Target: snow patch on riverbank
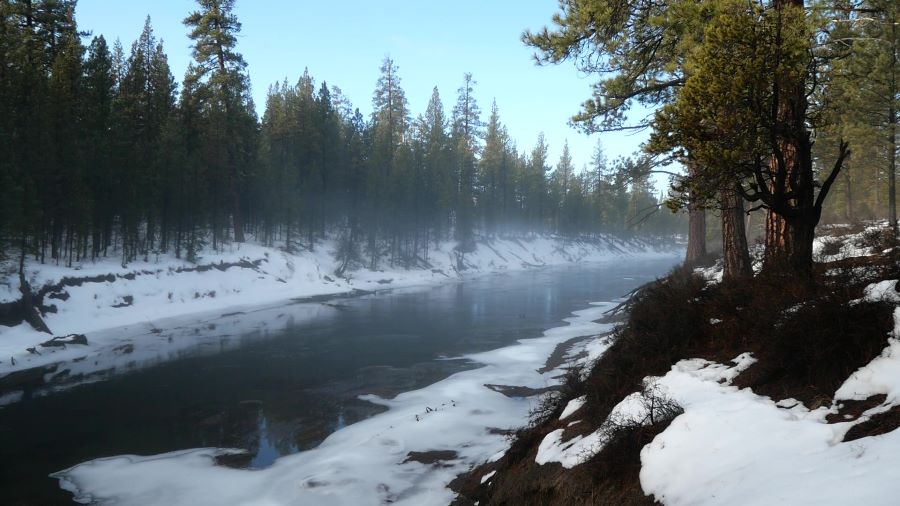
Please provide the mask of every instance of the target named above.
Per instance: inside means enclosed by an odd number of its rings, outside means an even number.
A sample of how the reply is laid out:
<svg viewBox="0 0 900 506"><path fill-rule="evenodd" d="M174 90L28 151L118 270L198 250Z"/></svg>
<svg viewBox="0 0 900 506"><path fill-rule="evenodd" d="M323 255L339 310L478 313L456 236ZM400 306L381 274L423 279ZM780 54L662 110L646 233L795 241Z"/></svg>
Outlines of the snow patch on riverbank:
<svg viewBox="0 0 900 506"><path fill-rule="evenodd" d="M746 354L735 360L736 366L730 367L697 359L679 361L665 377L657 379L658 385L684 408L684 413L642 450L640 478L643 490L665 505L865 504L886 506L896 504L900 488L895 472L900 466L900 430L844 442L844 436L850 428L896 405L900 391L900 348L896 338L891 337L882 355L850 376L836 392L835 400L852 399L859 400L883 393L888 397L883 404L870 409L857 419L846 422L828 423L826 416L835 412L834 406L811 409L791 399L775 402L748 389L738 389L728 384L747 362ZM895 336L900 330L900 311L900 307L894 312Z"/></svg>
<svg viewBox="0 0 900 506"><path fill-rule="evenodd" d="M74 493L78 501L142 506L165 505L359 505L378 504L441 505L449 503L455 495L445 486L459 474L507 450L509 442L502 432L524 424L532 407L539 402L537 397L509 397L486 385L510 385L539 389L558 384L561 368L538 373L557 345L581 336L598 336L610 330L613 325L596 323L613 304L597 303L565 320L568 325L548 330L541 337L521 340L515 345L464 357L483 366L457 373L435 384L388 399L365 395L365 399L389 407L387 412L339 430L315 449L278 459L273 466L262 470L238 470L214 465L214 457L233 450L221 449L196 449L149 457L122 456L90 461L57 474L62 487ZM589 345L597 355L606 349L609 341L600 337L584 341L569 351L568 357L583 356ZM414 454L437 452L454 457L428 464L413 459Z"/></svg>
<svg viewBox="0 0 900 506"><path fill-rule="evenodd" d="M55 311L42 315L54 335L87 334L88 345L70 345L62 347L41 347L51 336L36 331L26 324L10 327L0 326L0 375L63 361L82 359L109 347L171 326L169 319L197 316L196 321L205 321L229 314L311 297L324 297L405 287L437 285L483 274L573 263L600 262L631 258L656 258L675 255L674 251L660 251L640 241L627 241L609 236L588 242L546 237L481 240L473 252L461 256L454 248L454 243L447 241L431 252L427 267L404 269L399 266L377 270L360 269L337 276L340 265L335 256L336 244L328 241L318 244L315 250L291 254L280 250L247 243L227 246L225 251L206 254L196 265L170 256L161 256L123 266L114 258L72 267L32 264L26 269L33 290L59 283L66 278L84 278L46 297L43 304L55 306ZM17 300L20 295L17 275L9 274L0 280L0 303Z"/></svg>

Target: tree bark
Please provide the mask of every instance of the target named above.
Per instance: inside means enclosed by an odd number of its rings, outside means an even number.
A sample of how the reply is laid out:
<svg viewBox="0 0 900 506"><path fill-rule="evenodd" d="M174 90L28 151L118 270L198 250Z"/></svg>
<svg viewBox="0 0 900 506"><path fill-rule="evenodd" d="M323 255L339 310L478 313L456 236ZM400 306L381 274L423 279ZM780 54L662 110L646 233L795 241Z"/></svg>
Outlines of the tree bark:
<svg viewBox="0 0 900 506"><path fill-rule="evenodd" d="M688 242L686 255L684 263L685 267L692 268L700 265L707 254L706 241L706 218L704 210L692 204L688 207L689 219Z"/></svg>
<svg viewBox="0 0 900 506"><path fill-rule="evenodd" d="M889 108L889 186L889 218L895 241L898 235L898 226L896 204L896 183L897 133L898 114L895 100L891 100ZM898 92L897 71L898 66L897 35L898 26L896 14L898 9L895 6L890 17L891 25L891 40L893 44L893 50L891 55L890 90L891 97L896 97Z"/></svg>
<svg viewBox="0 0 900 506"><path fill-rule="evenodd" d="M791 247L793 243L793 236L792 231L788 226L787 221L777 213L771 210L767 210L765 226L765 239L764 270L769 271L781 269L787 262L791 255Z"/></svg>
<svg viewBox="0 0 900 506"><path fill-rule="evenodd" d="M845 218L848 223L853 222L854 216L853 208L853 204L852 181L849 172L845 172L844 180L845 182Z"/></svg>
<svg viewBox="0 0 900 506"><path fill-rule="evenodd" d="M721 206L723 253L724 265L723 280L732 280L750 278L753 274L747 241L744 217L744 208L743 199L735 186L723 188L721 192Z"/></svg>
<svg viewBox="0 0 900 506"><path fill-rule="evenodd" d="M792 272L802 277L810 277L813 263L813 246L815 235L815 229L819 219L815 209L811 209L810 212L803 212L799 218L791 220L789 227L792 231L793 243L791 247L791 254L787 266L791 268Z"/></svg>
<svg viewBox="0 0 900 506"><path fill-rule="evenodd" d="M53 334L43 320L38 310L34 305L33 296L30 285L27 281L24 268L26 253L26 246L25 248L26 239L23 233L21 243L22 241L19 263L19 270L18 272L20 284L21 302L22 313L26 322L28 322L35 330L49 334Z"/></svg>
<svg viewBox="0 0 900 506"><path fill-rule="evenodd" d="M805 123L808 106L804 78L789 74L775 75L774 88L773 119L777 126L772 133L771 172L777 175L770 182L770 191L774 198L767 217L766 228L766 250L764 266L765 270L785 272L802 277L809 276L812 268L812 243L821 207L816 205L814 176L812 162L810 137ZM789 7L804 9L804 0L775 0L773 5L781 17ZM777 44L782 42L783 18L779 17ZM793 191L792 198L786 195Z"/></svg>
<svg viewBox="0 0 900 506"><path fill-rule="evenodd" d="M889 110L890 125L889 128L889 168L888 173L889 221L896 240L898 233L898 224L896 204L896 176L897 140L897 110L892 100ZM897 90L896 77L896 70L892 70L891 83L892 90L895 94ZM893 69L896 69L896 51L893 60ZM895 22L892 26L893 31L896 35L897 25ZM895 34L893 40L897 40Z"/></svg>

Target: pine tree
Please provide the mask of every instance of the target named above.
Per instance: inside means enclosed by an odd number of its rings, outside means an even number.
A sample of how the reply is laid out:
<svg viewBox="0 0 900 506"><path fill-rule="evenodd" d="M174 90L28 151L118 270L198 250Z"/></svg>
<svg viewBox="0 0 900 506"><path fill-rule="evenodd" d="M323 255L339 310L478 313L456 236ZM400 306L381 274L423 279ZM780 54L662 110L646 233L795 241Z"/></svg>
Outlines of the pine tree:
<svg viewBox="0 0 900 506"><path fill-rule="evenodd" d="M230 207L235 241L243 242L243 210L241 204L241 191L244 174L248 167L255 140L248 131L247 124L254 117L245 60L236 52L237 38L242 26L233 12L235 0L196 0L201 10L191 13L183 22L190 29L189 37L194 43L193 53L194 63L189 69L185 81L196 101L197 110L204 116L206 138L203 162L209 172L216 174L215 194L216 206ZM217 221L213 226L215 248L219 225ZM231 206L225 206L219 199L227 199Z"/></svg>
<svg viewBox="0 0 900 506"><path fill-rule="evenodd" d="M448 125L440 95L437 86L432 92L423 120L422 133L424 137L424 164L427 172L426 181L426 202L430 203L430 218L435 229L434 238L436 242L444 237L444 232L450 229L451 211L455 202L456 188L454 173L450 158L450 142L447 131Z"/></svg>
<svg viewBox="0 0 900 506"><path fill-rule="evenodd" d="M474 193L476 161L482 130L482 124L480 118L480 109L474 96L474 81L471 73L465 73L463 85L458 89L457 102L453 111L453 122L452 137L456 155L457 192L456 221L455 231L459 251L468 252L474 250L473 232L474 224Z"/></svg>
<svg viewBox="0 0 900 506"><path fill-rule="evenodd" d="M559 233L566 227L562 224L564 220L562 215L568 198L569 187L573 177L574 167L568 143L566 140L558 163L552 175L551 182L552 201L554 202L553 217L552 215L554 230Z"/></svg>
<svg viewBox="0 0 900 506"><path fill-rule="evenodd" d="M170 225L168 196L166 184L171 178L168 172L175 168L162 165L163 152L162 135L175 108L174 95L175 86L162 45L156 40L149 16L140 35L133 45L122 75L115 104L117 146L116 163L120 180L117 185L118 206L123 212L121 221L123 246L123 262L133 261L139 254L146 255L156 247L157 229L162 221L162 247L167 246L166 228Z"/></svg>
<svg viewBox="0 0 900 506"><path fill-rule="evenodd" d="M82 172L83 168L82 147L77 134L81 128L82 56L84 49L73 27L71 31L54 40L55 57L52 64L49 88L49 107L52 112L50 127L53 149L51 153L53 169L46 181L49 185L45 194L44 208L49 210L51 221L51 257L57 261L66 258L70 266L76 254L76 233L84 234L83 225L87 223L89 203Z"/></svg>
<svg viewBox="0 0 900 506"><path fill-rule="evenodd" d="M113 205L113 170L109 137L113 124L113 103L115 98L116 86L112 56L104 38L99 36L93 39L88 49L88 55L84 67L84 105L85 141L85 177L93 195L92 220L91 256L95 259L110 246L112 238L112 231L115 209Z"/></svg>
<svg viewBox="0 0 900 506"><path fill-rule="evenodd" d="M547 28L537 32L526 31L522 38L525 43L537 49L535 60L540 64L556 64L572 59L580 71L600 78L593 88L593 95L573 118L573 123L587 133L641 129L651 125L653 118L629 118L629 111L636 105L653 108L672 103L689 76L684 64L686 58L702 40L705 27L717 11L718 2L680 2L672 4L643 0L632 2L617 0L584 0L560 3L562 12L554 16L554 30ZM690 205L689 243L685 260L686 266L697 263L706 250L706 233L705 216L701 206Z"/></svg>
<svg viewBox="0 0 900 506"><path fill-rule="evenodd" d="M390 198L391 182L397 172L399 151L407 136L409 121L408 106L404 91L401 87L397 66L389 56L382 61L381 72L373 97L373 143L371 160L372 166L367 184L369 196L370 214L368 249L370 257L370 268L375 268L380 252L378 245L378 231L387 232L386 228L395 216L395 203ZM391 240L392 244L391 252L395 252L396 235L392 234Z"/></svg>
<svg viewBox="0 0 900 506"><path fill-rule="evenodd" d="M818 192L812 162L806 87L810 77L810 37L803 9L793 5L777 5L770 9L734 3L707 30L703 44L690 61L694 71L675 104L670 104L657 113L657 142L683 146L689 158L704 169L687 179L692 194L703 202L722 189L734 188L751 201L758 201L770 211L767 221L766 264L772 268L787 266L798 276L807 276L812 266L812 246L814 230L821 215L822 205L848 153L846 144L841 144L838 157Z"/></svg>
<svg viewBox="0 0 900 506"><path fill-rule="evenodd" d="M896 168L898 154L897 127L900 105L900 75L898 60L900 33L897 3L883 0L867 0L852 7L836 6L834 26L829 27L830 39L834 40L837 49L832 49L833 71L823 93L816 98L824 104L824 124L817 133L817 142L813 149L816 157L826 163L833 162L835 155L831 147L842 138L848 140L854 147L854 156L849 164L852 169L842 174L843 199L833 203L833 207L843 206L843 219L851 219L858 215L869 218L886 216L897 236L896 191ZM850 181L855 181L860 198L854 199ZM832 210L832 217L839 213Z"/></svg>
<svg viewBox="0 0 900 506"><path fill-rule="evenodd" d="M479 186L482 190L480 201L483 202L482 208L485 218L485 229L492 233L496 232L499 224L509 225L509 212L510 184L509 167L510 163L509 140L505 127L500 123L499 110L495 99L492 105L491 114L485 130L485 140L479 164Z"/></svg>

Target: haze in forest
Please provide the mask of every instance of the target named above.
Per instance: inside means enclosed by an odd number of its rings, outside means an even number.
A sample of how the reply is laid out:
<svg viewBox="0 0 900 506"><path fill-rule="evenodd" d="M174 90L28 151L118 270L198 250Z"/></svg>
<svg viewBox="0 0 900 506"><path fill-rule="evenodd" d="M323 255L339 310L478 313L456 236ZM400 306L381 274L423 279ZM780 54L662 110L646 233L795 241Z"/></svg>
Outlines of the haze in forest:
<svg viewBox="0 0 900 506"><path fill-rule="evenodd" d="M11 191L3 218L4 249L44 262L67 263L117 255L124 264L152 253L170 253L193 261L199 250L249 238L266 245L281 244L287 252L315 248L318 240L334 237L343 266L376 268L383 259L405 265L427 262L429 249L443 240L454 239L460 252L473 251L475 236L512 232L577 236L597 234L671 234L678 231L683 217L659 211L663 203L648 174L627 173L636 161L620 158L612 161L599 147L580 167L565 142L557 159L552 159L544 133L533 139L513 139L499 103L479 102L477 78L465 71L453 82L431 87L425 109L411 109L401 67L391 56L382 57L366 115L328 76L315 77L299 65L282 64L280 71L292 76L273 83L251 83L251 62L242 53L242 25L232 1L205 3L182 20L191 50L159 39L148 16L136 41L108 41L101 32L85 36L90 27L78 25L77 2L47 1L29 8L29 3L7 3L4 44L13 49L5 86L5 130L11 132L3 175ZM175 77L168 57L172 47L192 57L183 76ZM261 103L254 102L253 88L267 88ZM515 89L514 81L507 79L501 89Z"/></svg>

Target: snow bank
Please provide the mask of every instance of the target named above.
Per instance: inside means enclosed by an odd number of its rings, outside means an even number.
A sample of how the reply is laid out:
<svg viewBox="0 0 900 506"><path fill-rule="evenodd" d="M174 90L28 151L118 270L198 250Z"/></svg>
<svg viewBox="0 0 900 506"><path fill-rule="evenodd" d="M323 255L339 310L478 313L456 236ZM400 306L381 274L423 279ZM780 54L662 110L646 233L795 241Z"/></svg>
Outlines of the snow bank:
<svg viewBox="0 0 900 506"><path fill-rule="evenodd" d="M863 256L869 256L878 252L874 251L872 247L865 246L866 239L866 235L885 230L887 226L886 220L879 222L875 222L865 227L864 231L853 234L842 235L838 237L832 236L818 236L814 239L813 248L813 253L816 258L823 262L828 262ZM830 251L831 243L840 242L840 248L836 251ZM830 228L839 228L847 225L837 225ZM830 227L825 226L826 229Z"/></svg>
<svg viewBox="0 0 900 506"><path fill-rule="evenodd" d="M888 343L881 355L852 374L836 392L835 398L839 400L862 400L874 395L883 394L887 395L886 404L900 404L900 339L900 307L894 309L894 318L895 326L892 337L888 338Z"/></svg>
<svg viewBox="0 0 900 506"><path fill-rule="evenodd" d="M877 302L881 301L892 302L900 302L900 292L897 291L897 286L898 280L895 279L891 280L884 280L868 285L864 290L864 299L868 301Z"/></svg>
<svg viewBox="0 0 900 506"><path fill-rule="evenodd" d="M557 461L565 468L570 469L587 461L602 450L616 430L622 427L649 425L653 422L654 415L658 416L660 410L665 409L660 403L669 399L669 388L657 378L649 377L644 380L643 391L631 393L614 406L607 417L594 432L584 436L579 435L563 442L564 429L558 429L546 435L539 446L535 461L541 465ZM686 361L686 366L695 368L697 377L729 384L737 375L756 361L750 354L743 354L734 360L735 366L729 367L702 361ZM574 399L566 409L568 411L572 403L580 399Z"/></svg>
<svg viewBox="0 0 900 506"><path fill-rule="evenodd" d="M164 505L358 505L394 503L415 505L448 504L455 495L445 487L455 476L484 461L501 457L510 442L497 430L520 426L538 399L505 396L485 385L510 385L540 388L559 383L560 368L542 374L538 372L557 345L580 336L595 336L611 330L612 325L595 323L613 304L595 304L565 320L569 325L548 330L540 338L520 340L516 345L465 357L483 366L462 372L422 389L404 393L390 400L369 395L363 398L389 407L388 411L333 433L318 448L278 459L273 466L262 470L237 470L214 465L214 456L234 450L216 449L194 449L150 457L122 456L91 461L56 474L62 487L73 492L79 501L141 506ZM452 451L456 456L433 465L409 459L411 452ZM590 343L598 354L603 347L591 341L608 341L598 338L574 346L568 357L582 356Z"/></svg>
<svg viewBox="0 0 900 506"><path fill-rule="evenodd" d="M644 490L666 505L688 505L853 504L882 505L895 504L900 490L896 472L900 465L900 431L845 443L841 442L845 433L855 422L829 424L824 421L830 408L809 410L797 402L774 402L747 389L740 390L727 384L749 362L744 354L733 367L696 360L683 360L657 381L686 411L642 450L640 480ZM865 382L883 376L884 369L876 365L877 360L866 369L871 375L859 375L859 381Z"/></svg>
<svg viewBox="0 0 900 506"><path fill-rule="evenodd" d="M583 396L576 398L569 401L558 419L563 420L567 418L579 410L585 404L586 400L586 396Z"/></svg>
<svg viewBox="0 0 900 506"><path fill-rule="evenodd" d="M107 259L70 268L48 265L31 265L26 269L33 289L58 283L64 278L93 278L76 286L67 286L61 298L47 298L44 303L55 305L56 311L43 315L54 335L87 334L88 345L47 348L36 346L50 337L24 324L12 328L0 326L0 374L88 356L116 343L115 335L127 335L131 339L172 325L171 318L199 315L199 321L230 313L253 310L261 306L279 304L294 299L444 283L482 274L580 262L598 262L635 257L645 258L671 256L673 252L658 251L641 242L604 237L594 242L571 241L540 236L529 239L495 239L478 241L475 251L460 256L450 241L431 251L428 268L404 269L397 267L373 271L364 269L335 276L340 265L334 257L336 246L332 241L318 244L315 250L294 254L247 243L228 246L226 251L206 254L196 265L168 256L153 257L146 262L134 262L123 268L116 259ZM17 275L0 279L0 303L19 298Z"/></svg>
<svg viewBox="0 0 900 506"><path fill-rule="evenodd" d="M29 383L29 396L43 396L82 384L102 380L124 372L129 372L177 359L207 355L235 349L255 340L282 334L292 327L314 320L327 324L330 319L338 317L341 312L333 306L322 304L279 304L229 312L223 315L221 311L207 312L163 320L164 330L156 329L144 322L89 334L91 347L72 346L34 358L54 359L53 365L45 366L44 378L46 385L40 388ZM25 392L21 390L12 390L0 396L0 407L20 400Z"/></svg>

